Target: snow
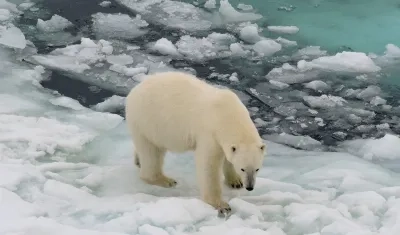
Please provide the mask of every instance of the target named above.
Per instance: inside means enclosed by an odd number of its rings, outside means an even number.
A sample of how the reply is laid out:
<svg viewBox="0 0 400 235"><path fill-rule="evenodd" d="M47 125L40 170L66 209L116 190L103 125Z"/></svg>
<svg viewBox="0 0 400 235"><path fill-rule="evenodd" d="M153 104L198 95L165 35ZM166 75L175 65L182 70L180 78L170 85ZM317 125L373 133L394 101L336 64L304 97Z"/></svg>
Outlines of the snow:
<svg viewBox="0 0 400 235"><path fill-rule="evenodd" d="M309 119L323 125L332 121L320 115L332 108L343 110L345 119L360 123L355 129L377 129L387 134L380 138L346 140L336 148L323 146L323 142L306 135L284 133L263 135L267 146L267 155L258 174L256 186L253 191L223 189L223 195L234 210L229 218L218 218L216 210L199 199L193 152L166 155L164 171L179 181L176 188L167 189L149 185L141 181L132 160L133 146L123 117L112 113L124 110L125 96L114 95L89 108L82 106L78 101L42 87L39 82L45 79L49 68L74 73L83 73L89 83L95 78L122 88L125 93L132 87L127 81L136 80L140 83L142 74L171 69L163 58L144 54L139 46L111 40L82 38L80 43L58 48L47 54L34 54L33 59L44 67L21 62L16 53L31 46L20 29L10 24L0 27L0 70L2 82L0 88L0 221L0 234L123 235L131 234L146 235L190 234L197 235L222 234L245 235L391 235L399 232L400 204L400 193L398 168L400 137L388 132L397 120L395 116L386 117L378 123L370 123L366 120L381 114L380 107L391 102L381 88L362 79L350 81L363 83L358 87L348 87L344 80L345 90L354 88L354 100L348 100L325 92L330 90L333 81L319 73L376 73L399 57L398 46L388 45L384 56L370 57L363 53L343 52L333 55L316 46L304 47L291 56L285 55L284 61L301 61L295 65L286 63L268 73L264 82L275 94L285 95L303 87L323 92L320 96L311 96L304 92L298 98L319 111L306 108ZM258 26L254 25L246 29L249 33L229 35L224 33L182 34L175 45L169 39L160 37L149 43L151 49L168 56L175 54L181 60L203 62L210 59L243 56L243 62L251 49L262 54L271 54L284 40L273 40L258 36ZM127 38L136 37L139 28L147 27L147 21L190 31L209 30L212 24L212 14L187 3L165 0L119 0L144 16L133 18L126 15L99 13L93 17L94 21L103 17L109 25L101 29L105 37L127 33ZM237 12L227 0L222 0L219 12L226 22L237 22L258 19L257 14ZM262 118L283 106L273 107L267 112L260 106L249 108L256 117L255 121L260 128L273 123L280 126L280 117L268 115L269 121ZM226 71L213 71L229 82L247 81L246 73L235 67ZM0 0L0 15L7 15L9 21L19 12L15 4ZM283 120L306 124L299 116L302 110L296 110L294 115ZM254 45L241 44L234 35L238 35L243 40ZM347 135L344 131L333 134L344 139ZM366 108L378 111L360 109L359 102L365 102ZM118 73L126 76L126 80L118 80ZM112 75L96 77L96 72L108 74ZM390 165L393 170L388 169L385 164Z"/></svg>
<svg viewBox="0 0 400 235"><path fill-rule="evenodd" d="M258 24L249 24L241 29L239 35L241 39L247 42L251 43L255 43L261 40L262 38L259 34Z"/></svg>
<svg viewBox="0 0 400 235"><path fill-rule="evenodd" d="M299 30L299 28L295 26L267 26L268 30L272 32L288 34L296 34Z"/></svg>
<svg viewBox="0 0 400 235"><path fill-rule="evenodd" d="M37 23L37 27L40 31L49 33L50 32L54 32L61 31L69 27L73 26L72 22L56 14L49 19L50 20L45 21L41 19L38 19Z"/></svg>
<svg viewBox="0 0 400 235"><path fill-rule="evenodd" d="M131 39L136 38L142 36L147 33L147 30L145 29L149 24L138 15L134 18L128 15L119 13L113 14L99 13L92 15L93 29L97 36L103 39L116 38L127 39Z"/></svg>

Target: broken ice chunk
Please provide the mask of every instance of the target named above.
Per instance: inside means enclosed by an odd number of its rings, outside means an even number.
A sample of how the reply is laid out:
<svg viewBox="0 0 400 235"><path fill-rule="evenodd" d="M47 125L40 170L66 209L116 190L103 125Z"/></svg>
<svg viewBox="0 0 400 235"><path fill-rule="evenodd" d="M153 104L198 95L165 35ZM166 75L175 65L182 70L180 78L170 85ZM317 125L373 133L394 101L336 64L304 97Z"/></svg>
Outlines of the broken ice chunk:
<svg viewBox="0 0 400 235"><path fill-rule="evenodd" d="M229 2L228 0L221 0L220 3L219 13L220 13L223 19L224 23L232 23L239 22L252 21L260 19L264 16L254 13L242 13L235 10Z"/></svg>
<svg viewBox="0 0 400 235"><path fill-rule="evenodd" d="M316 96L307 96L303 97L303 99L310 107L315 108L319 108L326 109L338 106L343 106L344 103L347 103L347 101L341 97L329 95L322 95L318 97Z"/></svg>
<svg viewBox="0 0 400 235"><path fill-rule="evenodd" d="M330 89L329 85L324 82L320 80L316 80L305 84L305 87L309 89L311 89L317 91L325 91Z"/></svg>
<svg viewBox="0 0 400 235"><path fill-rule="evenodd" d="M50 20L45 21L41 19L38 19L36 28L37 27L40 31L45 32L56 32L61 31L69 27L73 26L72 22L56 14L49 19Z"/></svg>
<svg viewBox="0 0 400 235"><path fill-rule="evenodd" d="M253 50L256 52L260 55L263 56L271 56L282 49L282 46L278 43L273 40L269 39L264 39L260 41L258 41L255 45L254 43Z"/></svg>
<svg viewBox="0 0 400 235"><path fill-rule="evenodd" d="M291 34L296 34L299 30L299 28L295 26L268 26L268 30L272 32L280 33Z"/></svg>
<svg viewBox="0 0 400 235"><path fill-rule="evenodd" d="M13 48L23 49L27 46L27 42L24 35L19 28L16 27L12 25L11 25L7 27L5 26L0 26L0 44Z"/></svg>
<svg viewBox="0 0 400 235"><path fill-rule="evenodd" d="M155 42L152 48L152 50L159 52L161 54L165 55L180 56L180 53L179 53L177 48L176 47L172 42L165 38L161 38Z"/></svg>
<svg viewBox="0 0 400 235"><path fill-rule="evenodd" d="M115 14L95 13L97 14L92 15L93 25L93 29L97 36L105 39L112 38L132 39L133 38L139 37L147 33L149 31L146 29L142 29L148 26L148 23L144 20L142 20L140 15L136 15L135 19L128 15L119 13Z"/></svg>

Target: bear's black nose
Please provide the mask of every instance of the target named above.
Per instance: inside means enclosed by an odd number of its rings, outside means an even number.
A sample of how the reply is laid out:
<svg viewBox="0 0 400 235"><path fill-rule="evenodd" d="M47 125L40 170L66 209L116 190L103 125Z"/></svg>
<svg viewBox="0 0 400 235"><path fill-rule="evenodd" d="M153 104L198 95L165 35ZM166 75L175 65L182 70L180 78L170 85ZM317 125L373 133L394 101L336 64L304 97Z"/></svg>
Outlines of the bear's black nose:
<svg viewBox="0 0 400 235"><path fill-rule="evenodd" d="M246 190L251 191L253 190L253 187L246 187Z"/></svg>

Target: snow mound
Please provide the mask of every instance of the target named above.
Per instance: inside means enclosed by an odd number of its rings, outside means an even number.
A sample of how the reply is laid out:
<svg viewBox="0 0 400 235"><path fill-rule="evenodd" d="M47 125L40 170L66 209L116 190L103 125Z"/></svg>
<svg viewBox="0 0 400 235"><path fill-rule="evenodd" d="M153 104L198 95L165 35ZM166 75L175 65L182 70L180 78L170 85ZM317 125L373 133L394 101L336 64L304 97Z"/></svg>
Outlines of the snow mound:
<svg viewBox="0 0 400 235"><path fill-rule="evenodd" d="M0 24L0 44L1 44L8 47L14 48L23 49L26 47L27 43L25 37L25 36L20 29L12 25L8 26L1 26Z"/></svg>

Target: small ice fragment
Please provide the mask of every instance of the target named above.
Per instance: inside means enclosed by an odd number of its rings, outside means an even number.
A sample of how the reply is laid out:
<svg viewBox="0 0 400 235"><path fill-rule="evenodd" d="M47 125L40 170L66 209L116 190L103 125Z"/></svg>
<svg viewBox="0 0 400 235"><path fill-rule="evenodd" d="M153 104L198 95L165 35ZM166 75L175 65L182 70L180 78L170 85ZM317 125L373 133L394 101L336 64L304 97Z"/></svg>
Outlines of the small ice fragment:
<svg viewBox="0 0 400 235"><path fill-rule="evenodd" d="M295 26L268 26L268 30L272 32L282 33L289 34L296 34L299 30L299 28Z"/></svg>
<svg viewBox="0 0 400 235"><path fill-rule="evenodd" d="M64 30L66 28L73 26L73 24L68 20L56 14L49 19L50 20L45 21L41 19L38 19L37 23L37 27L40 31L45 32L56 32Z"/></svg>
<svg viewBox="0 0 400 235"><path fill-rule="evenodd" d="M178 51L178 50L174 44L172 42L165 38L160 38L162 39L157 40L152 49L160 53L160 54L167 55L179 56L180 54Z"/></svg>
<svg viewBox="0 0 400 235"><path fill-rule="evenodd" d="M125 54L121 54L119 55L110 55L106 57L107 62L114 65L114 64L121 65L125 65L132 64L133 62L133 57L129 55Z"/></svg>
<svg viewBox="0 0 400 235"><path fill-rule="evenodd" d="M239 82L238 75L235 71L233 74L232 72L232 74L229 78L230 81L233 82Z"/></svg>
<svg viewBox="0 0 400 235"><path fill-rule="evenodd" d="M208 9L212 9L216 8L216 0L207 0L204 5L204 7Z"/></svg>
<svg viewBox="0 0 400 235"><path fill-rule="evenodd" d="M83 110L84 108L78 101L68 97L63 96L61 97L55 98L49 101L54 105L55 105L68 108L75 110Z"/></svg>
<svg viewBox="0 0 400 235"><path fill-rule="evenodd" d="M305 87L309 89L311 89L317 91L325 91L329 89L330 88L329 85L324 82L320 80L315 80L305 84Z"/></svg>
<svg viewBox="0 0 400 235"><path fill-rule="evenodd" d="M108 98L104 101L93 106L92 108L97 111L106 112L114 112L118 110L118 109L122 109L125 105L125 97L117 96L118 95L114 95Z"/></svg>
<svg viewBox="0 0 400 235"><path fill-rule="evenodd" d="M249 24L241 29L239 33L239 37L244 41L250 43L255 43L261 40L262 39L260 35L259 37L258 25L256 24Z"/></svg>
<svg viewBox="0 0 400 235"><path fill-rule="evenodd" d="M245 4L241 3L240 2L237 6L237 8L242 10L245 11L249 11L253 10L253 7L250 5Z"/></svg>
<svg viewBox="0 0 400 235"><path fill-rule="evenodd" d="M375 106L382 105L386 105L386 102L388 102L384 99L378 96L375 96L375 97L371 99L370 104L374 105Z"/></svg>
<svg viewBox="0 0 400 235"><path fill-rule="evenodd" d="M109 7L111 4L111 2L109 1L104 1L98 4L101 6L104 7Z"/></svg>
<svg viewBox="0 0 400 235"><path fill-rule="evenodd" d="M148 68L144 67L130 68L123 65L115 64L114 64L109 67L109 70L131 77L134 76L141 74L145 74L148 72Z"/></svg>
<svg viewBox="0 0 400 235"><path fill-rule="evenodd" d="M229 2L228 0L221 0L220 3L219 13L220 13L226 24L227 23L232 23L239 22L252 21L260 19L263 17L262 15L253 13L242 13L235 10Z"/></svg>
<svg viewBox="0 0 400 235"><path fill-rule="evenodd" d="M273 80L269 80L270 83L274 86L280 89L281 90L282 90L289 87L290 85L286 83L278 81Z"/></svg>
<svg viewBox="0 0 400 235"><path fill-rule="evenodd" d="M264 39L254 44L253 49L255 51L260 55L263 56L271 56L282 49L282 46L278 43L273 40L269 39Z"/></svg>
<svg viewBox="0 0 400 235"><path fill-rule="evenodd" d="M17 7L24 11L29 9L30 8L36 4L32 2L24 2L26 3L22 3Z"/></svg>
<svg viewBox="0 0 400 235"><path fill-rule="evenodd" d="M246 52L242 47L240 43L233 43L230 45L230 49L233 55L240 56L245 56L246 54Z"/></svg>
<svg viewBox="0 0 400 235"><path fill-rule="evenodd" d="M356 97L360 99L366 100L370 100L374 97L379 95L381 91L381 88L375 85L371 85L369 86L357 94Z"/></svg>
<svg viewBox="0 0 400 235"><path fill-rule="evenodd" d="M296 41L292 41L281 37L278 37L275 41L281 44L286 47L288 47L297 46L297 42Z"/></svg>
<svg viewBox="0 0 400 235"><path fill-rule="evenodd" d="M343 106L344 103L346 103L348 102L341 97L329 95L321 95L320 97L314 96L307 96L303 97L303 99L310 107L315 108L325 108L325 109L334 107L339 106Z"/></svg>

